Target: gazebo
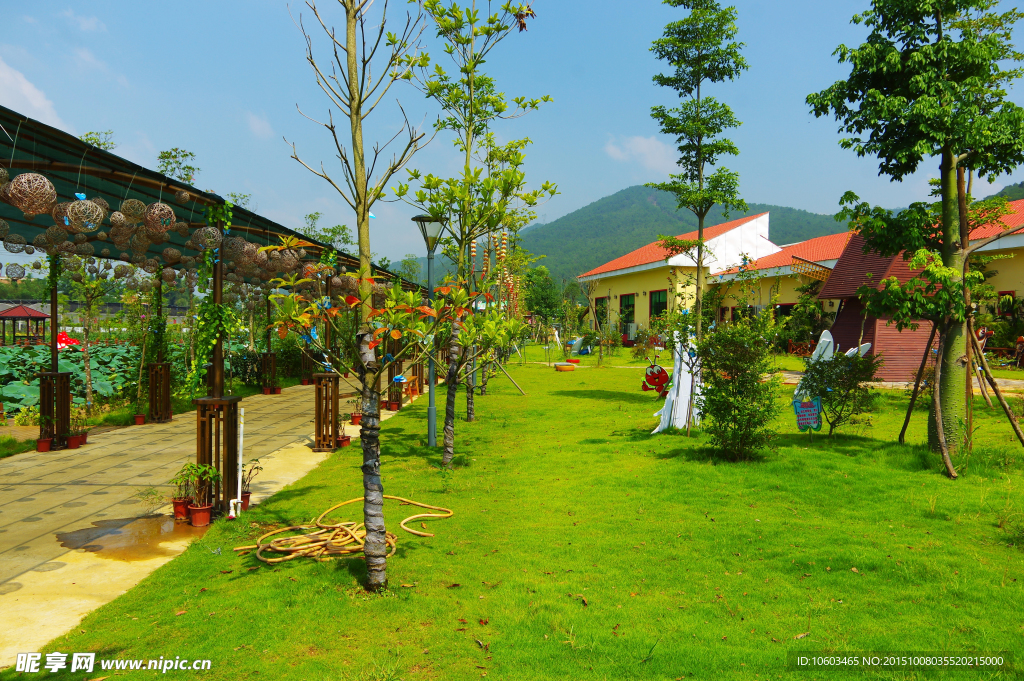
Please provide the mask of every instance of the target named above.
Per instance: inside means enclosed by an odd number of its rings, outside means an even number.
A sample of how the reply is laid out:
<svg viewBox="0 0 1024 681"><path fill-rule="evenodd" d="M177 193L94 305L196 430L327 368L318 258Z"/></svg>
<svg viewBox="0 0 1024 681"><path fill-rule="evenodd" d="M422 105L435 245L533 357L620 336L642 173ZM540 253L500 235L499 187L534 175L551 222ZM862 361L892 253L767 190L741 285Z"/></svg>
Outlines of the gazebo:
<svg viewBox="0 0 1024 681"><path fill-rule="evenodd" d="M7 323L11 322L11 345L17 345L18 327L19 323L24 322L24 341L28 344L42 343L45 335L46 325L49 315L24 304L18 304L0 312L0 346L6 345L7 331Z"/></svg>
<svg viewBox="0 0 1024 681"><path fill-rule="evenodd" d="M226 199L138 165L59 130L0 106L0 241L9 253L46 253L52 264L70 255L85 259L102 275L125 276L126 268L110 267L111 262L130 263L155 276L157 313L162 299L162 284L195 272L205 253L213 252L210 298L221 305L225 280L260 286L269 295L273 278L302 270L305 263L317 261L327 246L241 207L232 208L230 226L225 221ZM236 482L238 410L239 397L224 394L225 361L220 339L211 353L208 374L208 395L197 400L197 462L215 465L224 475L214 502L225 510ZM70 423L70 374L58 371L57 334L59 327L56 287L51 287L50 371L40 374L40 438L53 438L52 449L61 449ZM170 419L170 366L160 357L149 366L151 419ZM307 243L271 253L259 249L281 243L281 237ZM336 266L358 269L359 258L339 251ZM264 357L265 381L273 386L275 360L270 352ZM317 393L317 400L336 401L338 381L332 381L335 395ZM375 268L377 278L401 279L385 269ZM416 283L400 280L406 290L421 290Z"/></svg>

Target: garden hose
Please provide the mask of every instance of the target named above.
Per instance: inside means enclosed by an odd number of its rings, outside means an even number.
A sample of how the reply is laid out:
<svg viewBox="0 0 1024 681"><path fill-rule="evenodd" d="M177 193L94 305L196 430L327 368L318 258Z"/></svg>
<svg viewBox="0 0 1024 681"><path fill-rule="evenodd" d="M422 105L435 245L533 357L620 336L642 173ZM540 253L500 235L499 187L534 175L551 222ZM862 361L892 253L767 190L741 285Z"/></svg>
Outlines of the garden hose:
<svg viewBox="0 0 1024 681"><path fill-rule="evenodd" d="M332 506L317 517L314 525L291 526L275 530L259 537L255 545L236 547L234 551L256 550L256 557L263 562L270 564L285 562L300 557L308 557L320 561L349 556L363 551L366 533L364 523L346 522L326 524L323 519L338 508L357 502L363 501L365 497L358 497ZM453 510L429 505L395 496L383 495L384 499L396 500L405 505L412 505L440 512L415 514L404 519L400 524L401 529L418 536L433 537L431 533L414 530L406 526L407 522L418 519L433 518L443 519L453 516ZM386 531L386 543L389 548L388 557L392 557L397 549L397 535ZM288 531L314 530L308 533L276 538L266 542L268 538ZM277 557L267 557L264 552L283 554Z"/></svg>

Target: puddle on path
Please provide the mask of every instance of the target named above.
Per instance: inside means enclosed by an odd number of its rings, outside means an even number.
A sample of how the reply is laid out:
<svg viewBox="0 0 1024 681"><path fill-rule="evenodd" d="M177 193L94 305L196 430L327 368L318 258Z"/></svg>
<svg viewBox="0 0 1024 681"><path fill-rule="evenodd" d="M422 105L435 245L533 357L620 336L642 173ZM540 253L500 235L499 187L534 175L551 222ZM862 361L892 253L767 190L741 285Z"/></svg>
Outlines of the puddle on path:
<svg viewBox="0 0 1024 681"><path fill-rule="evenodd" d="M94 521L93 526L70 532L55 535L63 548L84 550L104 558L129 562L176 555L177 551L172 551L160 545L165 542L202 536L208 528L194 528L189 523L176 522L171 516L153 516Z"/></svg>

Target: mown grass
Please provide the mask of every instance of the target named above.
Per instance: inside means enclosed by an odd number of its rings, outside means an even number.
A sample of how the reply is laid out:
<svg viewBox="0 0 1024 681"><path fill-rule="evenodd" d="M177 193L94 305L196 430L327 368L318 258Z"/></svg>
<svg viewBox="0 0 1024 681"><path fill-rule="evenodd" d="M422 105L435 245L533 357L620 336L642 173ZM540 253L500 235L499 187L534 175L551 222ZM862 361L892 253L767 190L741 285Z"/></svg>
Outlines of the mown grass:
<svg viewBox="0 0 1024 681"><path fill-rule="evenodd" d="M179 655L214 660L204 679L465 679L486 677L511 680L848 678L849 671L797 672L786 669L787 651L1024 651L1024 560L1021 511L1022 453L999 414L976 402L974 454L956 460L963 476L950 482L925 447L925 411L916 416L907 447L894 443L906 402L898 391L879 396L874 411L834 438L797 434L784 392L777 450L753 461L731 462L717 457L699 436L651 435L659 402L639 389L640 369L595 369L565 373L532 364L508 369L529 394L524 398L502 376L491 380L488 395L477 400L478 422L458 424L456 468L451 474L439 470L439 452L424 448L425 399L383 424L384 492L454 509L454 518L429 524L434 538L411 537L397 529L398 521L418 509L386 503L388 526L400 534L398 554L389 561L390 590L371 596L359 587L366 571L358 558L321 564L299 560L271 567L231 551L272 527L308 522L334 503L362 495L358 449L341 449L307 476L233 523L222 519L187 551L44 649L146 659ZM861 678L946 678L940 673L901 672ZM971 678L1020 678L1011 673L969 673ZM338 519L359 517L356 505Z"/></svg>
<svg viewBox="0 0 1024 681"><path fill-rule="evenodd" d="M36 450L36 444L35 440L19 440L11 436L0 436L0 459L25 452Z"/></svg>

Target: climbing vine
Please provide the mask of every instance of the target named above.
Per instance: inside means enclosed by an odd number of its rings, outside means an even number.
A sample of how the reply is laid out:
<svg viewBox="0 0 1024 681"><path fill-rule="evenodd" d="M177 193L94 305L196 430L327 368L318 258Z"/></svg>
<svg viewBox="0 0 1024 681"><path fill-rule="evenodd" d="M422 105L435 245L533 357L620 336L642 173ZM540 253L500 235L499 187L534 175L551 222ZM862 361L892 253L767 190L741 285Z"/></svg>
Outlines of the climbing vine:
<svg viewBox="0 0 1024 681"><path fill-rule="evenodd" d="M206 366L209 362L217 341L227 339L239 331L241 323L235 311L231 306L215 303L212 295L207 295L199 304L197 309L195 335L195 360L186 378L182 393L195 398L206 376L207 371ZM205 249L199 275L200 288L207 289L210 280L215 257L215 249Z"/></svg>

